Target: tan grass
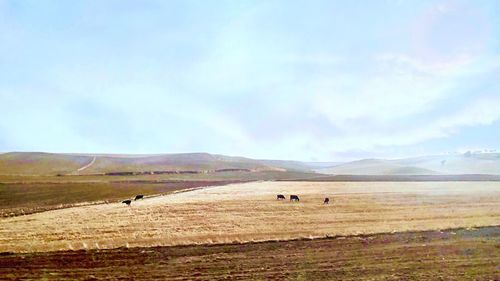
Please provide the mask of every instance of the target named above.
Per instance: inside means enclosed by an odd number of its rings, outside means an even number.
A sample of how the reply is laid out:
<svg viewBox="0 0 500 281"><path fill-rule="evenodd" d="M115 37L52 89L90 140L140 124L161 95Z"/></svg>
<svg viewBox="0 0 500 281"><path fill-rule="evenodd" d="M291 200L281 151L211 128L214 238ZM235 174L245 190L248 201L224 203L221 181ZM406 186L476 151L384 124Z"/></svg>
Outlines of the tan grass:
<svg viewBox="0 0 500 281"><path fill-rule="evenodd" d="M500 182L494 182L349 182L255 182L206 188L133 202L131 208L118 203L88 206L57 210L17 217L0 219L0 251L21 252L53 251L57 250L195 244L239 242L301 238L416 230L422 230L500 225ZM287 195L298 194L301 199L300 203L275 200L278 193ZM324 196L332 200L330 205L322 205Z"/></svg>

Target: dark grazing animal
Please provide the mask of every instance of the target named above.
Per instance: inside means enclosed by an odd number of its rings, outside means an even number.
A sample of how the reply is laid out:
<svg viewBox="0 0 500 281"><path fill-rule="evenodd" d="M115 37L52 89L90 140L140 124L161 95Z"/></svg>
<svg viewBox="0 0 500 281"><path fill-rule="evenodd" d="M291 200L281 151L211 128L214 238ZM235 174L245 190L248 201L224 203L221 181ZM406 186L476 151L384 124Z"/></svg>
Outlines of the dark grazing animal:
<svg viewBox="0 0 500 281"><path fill-rule="evenodd" d="M121 202L125 204L129 206L130 206L130 205L132 201L130 200L125 200Z"/></svg>
<svg viewBox="0 0 500 281"><path fill-rule="evenodd" d="M324 204L329 204L330 199L327 197L324 199Z"/></svg>
<svg viewBox="0 0 500 281"><path fill-rule="evenodd" d="M290 195L290 201L300 201L299 197L296 195Z"/></svg>
<svg viewBox="0 0 500 281"><path fill-rule="evenodd" d="M141 195L136 195L135 199L134 200L134 201L139 199L143 199L144 197L144 195L140 194Z"/></svg>
<svg viewBox="0 0 500 281"><path fill-rule="evenodd" d="M277 200L282 200L286 199L284 195L280 194L277 195Z"/></svg>

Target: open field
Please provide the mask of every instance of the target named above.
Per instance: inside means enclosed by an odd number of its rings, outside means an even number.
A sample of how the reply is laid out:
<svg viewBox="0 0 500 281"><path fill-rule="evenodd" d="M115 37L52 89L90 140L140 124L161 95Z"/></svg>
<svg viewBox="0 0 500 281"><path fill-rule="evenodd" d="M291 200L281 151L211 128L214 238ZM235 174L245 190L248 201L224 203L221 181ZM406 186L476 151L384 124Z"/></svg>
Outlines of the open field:
<svg viewBox="0 0 500 281"><path fill-rule="evenodd" d="M124 175L111 176L101 175L38 176L0 175L0 217L14 216L70 207L120 201L131 197L137 194L152 195L167 194L176 191L198 187L222 185L232 183L262 180L291 179L317 177L317 174L297 172L263 171L257 172L230 171L226 172L189 174Z"/></svg>
<svg viewBox="0 0 500 281"><path fill-rule="evenodd" d="M7 217L34 213L77 206L89 205L116 202L133 197L137 194L150 195L167 194L178 191L197 187L223 185L231 183L240 182L238 180L228 181L230 180L207 181L199 180L197 181L163 181L159 182L151 181L122 181L108 182L104 181L100 182L36 182L0 184L0 217Z"/></svg>
<svg viewBox="0 0 500 281"><path fill-rule="evenodd" d="M345 237L341 238L206 246L187 246L136 248L123 248L107 250L73 251L21 254L8 254L0 255L0 277L6 280L16 280L20 278L51 280L227 280L499 280L500 250L500 227L488 227L469 230L438 231L371 235L360 237Z"/></svg>
<svg viewBox="0 0 500 281"><path fill-rule="evenodd" d="M156 182L178 180L188 181L203 180L207 181L222 180L242 180L246 181L263 180L287 180L315 178L326 175L314 173L310 173L291 171L260 171L256 172L236 171L228 172L205 173L189 174L174 174L118 175L111 176L107 175L72 175L58 176L52 175L44 176L22 175L0 175L0 183L9 184L13 183L17 184L34 183L84 183L117 182Z"/></svg>
<svg viewBox="0 0 500 281"><path fill-rule="evenodd" d="M362 234L500 225L500 182L320 182L253 182L205 188L193 191L151 198L133 203L131 208L119 203L104 204L63 209L23 216L0 219L0 252L36 252L101 248L138 247L242 242ZM276 200L277 193L301 195L300 203ZM325 195L332 199L331 205L322 205Z"/></svg>

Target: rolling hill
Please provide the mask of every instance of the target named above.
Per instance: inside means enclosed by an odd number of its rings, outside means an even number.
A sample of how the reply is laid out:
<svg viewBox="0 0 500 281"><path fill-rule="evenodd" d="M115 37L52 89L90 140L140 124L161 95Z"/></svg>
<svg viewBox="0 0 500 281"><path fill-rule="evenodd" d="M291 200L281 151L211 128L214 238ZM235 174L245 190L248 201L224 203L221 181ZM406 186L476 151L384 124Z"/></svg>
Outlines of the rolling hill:
<svg viewBox="0 0 500 281"><path fill-rule="evenodd" d="M80 155L70 155L62 154L42 153L20 152L13 152L9 153L0 154L0 174L7 175L54 175L60 173L68 173L76 170L90 162L93 158L92 156Z"/></svg>
<svg viewBox="0 0 500 281"><path fill-rule="evenodd" d="M198 173L236 170L250 172L270 171L277 172L299 172L335 175L445 175L468 174L500 174L500 153L474 153L426 156L393 160L375 159L366 159L344 163L330 162L310 162L275 160L263 160L204 153L161 154L147 155L107 154L63 154L36 152L12 152L0 154L0 175L87 175L98 174L131 173L191 172Z"/></svg>
<svg viewBox="0 0 500 281"><path fill-rule="evenodd" d="M172 171L195 172L207 172L231 170L239 170L252 172L259 171L287 171L310 172L318 165L309 165L305 162L273 160L259 160L241 157L237 157L204 153L193 153L146 155L100 154L63 154L36 152L12 152L0 154L0 175L82 175L131 172L132 173L165 172Z"/></svg>
<svg viewBox="0 0 500 281"><path fill-rule="evenodd" d="M316 169L317 172L326 174L341 175L429 175L474 174L500 174L500 153L467 153L463 154L425 156L419 157L391 160L375 159L369 159L350 162L331 167Z"/></svg>
<svg viewBox="0 0 500 281"><path fill-rule="evenodd" d="M157 155L129 155L93 154L62 154L31 152L13 152L0 155L0 174L37 175L78 174L97 174L127 172L177 171L200 171L224 169L272 170L276 170L277 168L267 166L254 160L237 157L232 157L202 153L171 154Z"/></svg>

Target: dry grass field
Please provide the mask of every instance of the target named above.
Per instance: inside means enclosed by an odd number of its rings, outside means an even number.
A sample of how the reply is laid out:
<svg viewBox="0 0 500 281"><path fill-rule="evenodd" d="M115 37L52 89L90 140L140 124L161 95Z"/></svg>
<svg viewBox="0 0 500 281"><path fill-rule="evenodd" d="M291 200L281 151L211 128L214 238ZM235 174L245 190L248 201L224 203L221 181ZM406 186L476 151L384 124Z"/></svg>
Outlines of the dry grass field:
<svg viewBox="0 0 500 281"><path fill-rule="evenodd" d="M317 177L317 174L298 172L265 171L257 172L230 171L226 172L191 174L173 174L112 176L100 175L37 176L31 175L0 175L0 217L9 217L77 206L100 204L106 202L118 202L137 194L152 195L168 194L176 191L198 187L222 185L233 183L263 180L291 179Z"/></svg>
<svg viewBox="0 0 500 281"><path fill-rule="evenodd" d="M331 182L253 182L213 187L151 198L135 202L129 207L119 203L104 204L63 209L22 216L0 219L0 252L33 252L126 247L140 247L243 242L365 234L500 225L500 182L494 182ZM287 195L298 194L302 200L298 203L275 200L278 193ZM322 205L323 199L326 195L332 199L331 205Z"/></svg>
<svg viewBox="0 0 500 281"><path fill-rule="evenodd" d="M120 202L137 194L142 194L148 196L163 194L168 194L177 191L199 187L222 185L230 183L241 182L237 180L220 180L212 181L202 180L188 181L184 180L146 181L103 181L88 182L78 181L74 182L68 181L44 182L21 182L0 184L0 217L9 217L78 206L82 206L100 204L107 202Z"/></svg>

